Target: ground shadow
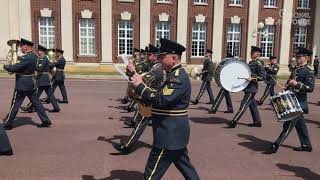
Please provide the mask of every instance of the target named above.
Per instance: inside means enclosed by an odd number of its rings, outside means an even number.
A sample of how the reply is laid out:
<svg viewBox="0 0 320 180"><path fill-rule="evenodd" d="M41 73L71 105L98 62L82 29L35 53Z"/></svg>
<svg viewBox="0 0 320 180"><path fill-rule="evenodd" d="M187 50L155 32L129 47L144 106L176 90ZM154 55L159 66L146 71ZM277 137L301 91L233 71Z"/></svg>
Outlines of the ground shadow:
<svg viewBox="0 0 320 180"><path fill-rule="evenodd" d="M191 107L193 108L188 108L190 109L201 110L208 111L209 109L210 108L202 107Z"/></svg>
<svg viewBox="0 0 320 180"><path fill-rule="evenodd" d="M276 164L278 167L280 169L291 172L295 173L295 176L301 178L302 178L306 180L316 180L320 179L320 175L313 172L308 168L299 166L295 166L291 165L278 163L279 164Z"/></svg>
<svg viewBox="0 0 320 180"><path fill-rule="evenodd" d="M195 123L204 124L226 124L230 121L226 119L225 118L217 117L205 117L207 118L199 117L194 117L190 118L191 121Z"/></svg>
<svg viewBox="0 0 320 180"><path fill-rule="evenodd" d="M261 152L265 151L268 148L273 144L269 141L264 140L251 135L242 134L238 134L238 137L248 140L248 141L238 143L238 144L254 151Z"/></svg>
<svg viewBox="0 0 320 180"><path fill-rule="evenodd" d="M30 125L34 126L41 125L37 123L32 120L32 118L28 117L16 117L16 119L15 119L13 124L13 128L15 128L26 125Z"/></svg>
<svg viewBox="0 0 320 180"><path fill-rule="evenodd" d="M90 175L84 175L82 176L82 180L139 180L143 179L143 173L136 171L118 170L114 170L109 173L112 174L108 177L107 177L100 179L96 179L94 176Z"/></svg>
<svg viewBox="0 0 320 180"><path fill-rule="evenodd" d="M129 136L121 135L114 135L114 136L110 138L105 138L104 136L100 136L96 139L99 141L104 141L110 143L112 145L116 144L120 142L120 140L127 142L130 137ZM133 152L141 148L146 148L151 149L152 147L151 145L142 141L137 141L136 144L133 145L132 149L130 149L130 152ZM110 153L110 155L126 155L128 154L118 153ZM115 142L116 141L118 142Z"/></svg>
<svg viewBox="0 0 320 180"><path fill-rule="evenodd" d="M311 120L309 119L305 119L306 122L310 124L314 124L320 127L320 122L318 121Z"/></svg>
<svg viewBox="0 0 320 180"><path fill-rule="evenodd" d="M319 106L318 102L308 102L308 104L312 105Z"/></svg>

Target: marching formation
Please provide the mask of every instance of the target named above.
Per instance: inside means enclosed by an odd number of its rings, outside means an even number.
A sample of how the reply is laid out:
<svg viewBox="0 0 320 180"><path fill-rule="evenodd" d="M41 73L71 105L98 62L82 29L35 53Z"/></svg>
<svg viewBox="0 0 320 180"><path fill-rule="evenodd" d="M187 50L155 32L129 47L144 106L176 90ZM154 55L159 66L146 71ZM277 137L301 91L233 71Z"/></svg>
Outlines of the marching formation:
<svg viewBox="0 0 320 180"><path fill-rule="evenodd" d="M276 153L280 146L295 127L298 134L301 145L293 150L311 152L312 148L304 116L308 111L307 94L313 92L315 85L315 77L318 73L319 61L317 55L314 61L314 72L310 67L312 52L300 46L295 53L295 64L289 64L291 75L283 87L278 81L277 76L279 69L276 57L272 56L265 62L260 60L261 48L251 46L251 60L247 62L230 54L218 64L211 59L213 52L207 49L202 70L193 69L190 77L197 78L201 76L202 85L195 99L191 101L191 83L188 74L181 64L181 57L186 48L177 43L166 39L160 39L160 48L150 44L144 49L133 49L133 55L128 61L125 73L129 80L126 95L120 102L128 105L123 108L129 112L134 111L133 119L124 123L133 129L128 139L122 139L118 142L113 142L113 147L118 151L124 154L130 154L147 126L152 126L153 132L153 146L149 155L144 172L144 180L160 179L169 167L173 163L186 179L196 180L200 179L188 155L188 148L190 133L188 110L190 104L197 105L206 90L210 99L208 103L208 113L212 114L216 113L224 97L226 98L227 110L223 113L235 113L230 93L244 92L244 95L239 108L229 122L227 128L235 128L245 112L249 107L253 122L247 126L254 128L259 128L263 126L258 107L265 103L266 99L270 96L270 103L279 121L283 123L283 129L279 136L270 147L266 147L265 154ZM23 111L30 113L36 111L41 121L38 128L49 128L52 124L42 103L50 103L53 108L48 112L53 113L61 112L59 103L69 103L64 82L65 77L64 70L66 62L63 56L64 51L60 49L48 49L38 44L36 54L33 50L34 43L23 38L19 40L11 40L7 42L11 49L3 68L11 74L15 74L15 86L10 108L0 127L0 155L12 155L13 151L5 131L13 129L19 108ZM260 80L266 82L266 87L262 96L256 99ZM214 97L211 87L212 80L216 81L220 89L218 95ZM55 98L55 91L58 86L62 95L62 100ZM27 96L30 102L26 107L20 107ZM282 88L282 92L275 92L276 85ZM46 98L40 99L43 91L47 94ZM21 50L22 55L18 56L18 49Z"/></svg>
<svg viewBox="0 0 320 180"><path fill-rule="evenodd" d="M133 118L125 124L134 129L127 141L122 139L119 143L113 142L114 149L124 154L129 154L147 126L152 126L153 132L153 147L149 156L144 175L144 179L160 179L172 161L186 179L198 179L196 172L191 164L187 155L187 146L189 137L188 110L189 103L194 105L198 104L201 97L207 90L210 101L206 103L210 105L208 113L216 113L224 96L226 100L227 110L223 113L234 113L230 92L244 92L244 96L241 102L239 109L235 114L233 119L229 121L227 128L235 128L245 111L249 108L254 122L247 127L262 128L262 123L258 107L262 105L270 95L271 104L279 121L283 123L283 129L280 135L270 147L266 147L264 154L276 153L279 147L294 128L296 128L301 145L293 150L298 151L312 152L312 148L303 114L308 113L307 94L313 92L315 84L315 78L319 64L317 57L314 61L314 72L308 64L312 55L311 51L300 46L295 53L296 64L291 66L289 79L283 87L276 78L279 68L276 57L272 56L265 62L260 60L261 48L251 46L251 60L248 64L241 59L235 58L231 53L218 64L212 61L211 56L213 52L207 49L202 71L195 69L191 70L191 77L197 78L201 76L202 84L198 94L194 100L190 101L190 82L185 71L179 63L179 59L185 48L179 44L162 38L160 50L151 44L143 50L134 49L134 53L127 66L127 75L131 81L128 85L127 95L120 101L124 104L130 103L125 109L129 112L135 111ZM211 87L211 82L214 78L221 89L215 99ZM267 85L262 96L256 99L260 80ZM275 93L275 86L279 86L284 92ZM180 166L181 160L186 162L184 166Z"/></svg>
<svg viewBox="0 0 320 180"><path fill-rule="evenodd" d="M45 91L47 95L46 101L52 104L53 108L48 112L53 113L60 112L60 108L58 103L68 103L67 95L64 83L64 69L66 62L63 56L64 51L61 49L48 49L40 45L36 48L36 52L33 51L34 42L21 38L20 40L12 40L8 41L8 44L11 48L7 57L7 60L4 65L3 68L11 74L15 74L15 87L13 91L13 96L8 114L3 120L3 124L0 127L0 155L12 155L13 153L9 140L4 130L10 130L14 128L15 119L20 107L21 111L32 113L34 110L38 115L42 123L37 126L40 128L49 128L52 124L40 99L39 99L43 91ZM64 100L55 99L54 93L57 86L60 88ZM23 102L26 97L29 99L30 103L25 107L21 107ZM20 57L18 54L20 48L22 54Z"/></svg>

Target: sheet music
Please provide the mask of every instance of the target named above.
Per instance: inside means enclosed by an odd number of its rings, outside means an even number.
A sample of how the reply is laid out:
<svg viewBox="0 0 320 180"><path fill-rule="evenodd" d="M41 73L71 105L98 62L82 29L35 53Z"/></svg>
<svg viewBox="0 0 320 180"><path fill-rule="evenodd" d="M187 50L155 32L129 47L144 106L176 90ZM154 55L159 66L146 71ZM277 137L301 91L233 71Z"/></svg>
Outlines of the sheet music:
<svg viewBox="0 0 320 180"><path fill-rule="evenodd" d="M116 65L114 65L115 69L128 81L130 82L130 81L129 77L124 73L126 72L124 72Z"/></svg>
<svg viewBox="0 0 320 180"><path fill-rule="evenodd" d="M121 57L125 65L128 65L129 62L128 57L127 55L123 54L122 53Z"/></svg>

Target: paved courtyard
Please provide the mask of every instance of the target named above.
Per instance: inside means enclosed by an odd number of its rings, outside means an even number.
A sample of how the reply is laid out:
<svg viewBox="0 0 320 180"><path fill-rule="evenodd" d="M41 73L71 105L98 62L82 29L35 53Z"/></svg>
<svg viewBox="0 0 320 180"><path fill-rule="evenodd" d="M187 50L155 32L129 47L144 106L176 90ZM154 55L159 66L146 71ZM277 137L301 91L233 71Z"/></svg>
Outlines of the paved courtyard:
<svg viewBox="0 0 320 180"><path fill-rule="evenodd" d="M128 155L120 155L112 147L111 142L119 142L119 138L126 138L130 133L132 129L127 128L123 123L132 117L134 113L127 113L121 109L122 104L118 100L124 96L127 82L119 80L90 80L68 79L66 83L70 103L61 105L62 113L48 114L53 124L52 128L40 129L35 126L41 122L36 114L19 113L13 130L7 132L14 150L14 156L8 157L0 157L0 179L25 179L29 180L44 179L60 180L69 179L91 180L104 179L137 180L141 178L152 143L152 135L151 128L147 128L136 147L135 151ZM295 129L276 154L272 155L261 154L279 134L282 126L276 121L274 112L268 104L259 107L263 124L263 128L249 128L245 125L252 122L249 111L246 112L241 120L241 124L235 129L226 129L226 124L234 115L221 112L226 109L224 99L218 113L214 115L207 113L207 104L208 98L206 93L198 106L190 105L189 115L191 126L191 137L189 147L190 157L200 176L203 180L226 179L244 179L248 180L265 179L320 179L320 107L314 104L320 99L320 89L318 86L314 93L309 96L310 114L305 116L313 145L314 151L310 153L301 153L293 151L293 147L300 146ZM8 111L13 92L14 78L0 78L0 118L4 117ZM182 176L172 165L163 180L183 180ZM231 94L235 110L237 110L243 93ZM193 97L195 97L200 85L199 81L192 81ZM260 97L265 85L260 85L260 92L256 97ZM218 91L216 84L214 84L214 94L217 95ZM46 108L51 109L51 105L45 105ZM60 98L60 93L56 94ZM28 103L27 99L24 104Z"/></svg>

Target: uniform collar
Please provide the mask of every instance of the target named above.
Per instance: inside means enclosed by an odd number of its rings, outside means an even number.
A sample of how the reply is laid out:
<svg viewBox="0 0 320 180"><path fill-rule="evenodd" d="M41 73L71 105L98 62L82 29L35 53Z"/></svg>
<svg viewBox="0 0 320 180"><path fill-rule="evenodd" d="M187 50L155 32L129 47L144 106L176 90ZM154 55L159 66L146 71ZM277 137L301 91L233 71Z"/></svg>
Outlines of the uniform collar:
<svg viewBox="0 0 320 180"><path fill-rule="evenodd" d="M171 68L172 69L166 72L168 74L176 71L176 70L181 68L183 66L180 64L179 64L175 65L175 66Z"/></svg>

